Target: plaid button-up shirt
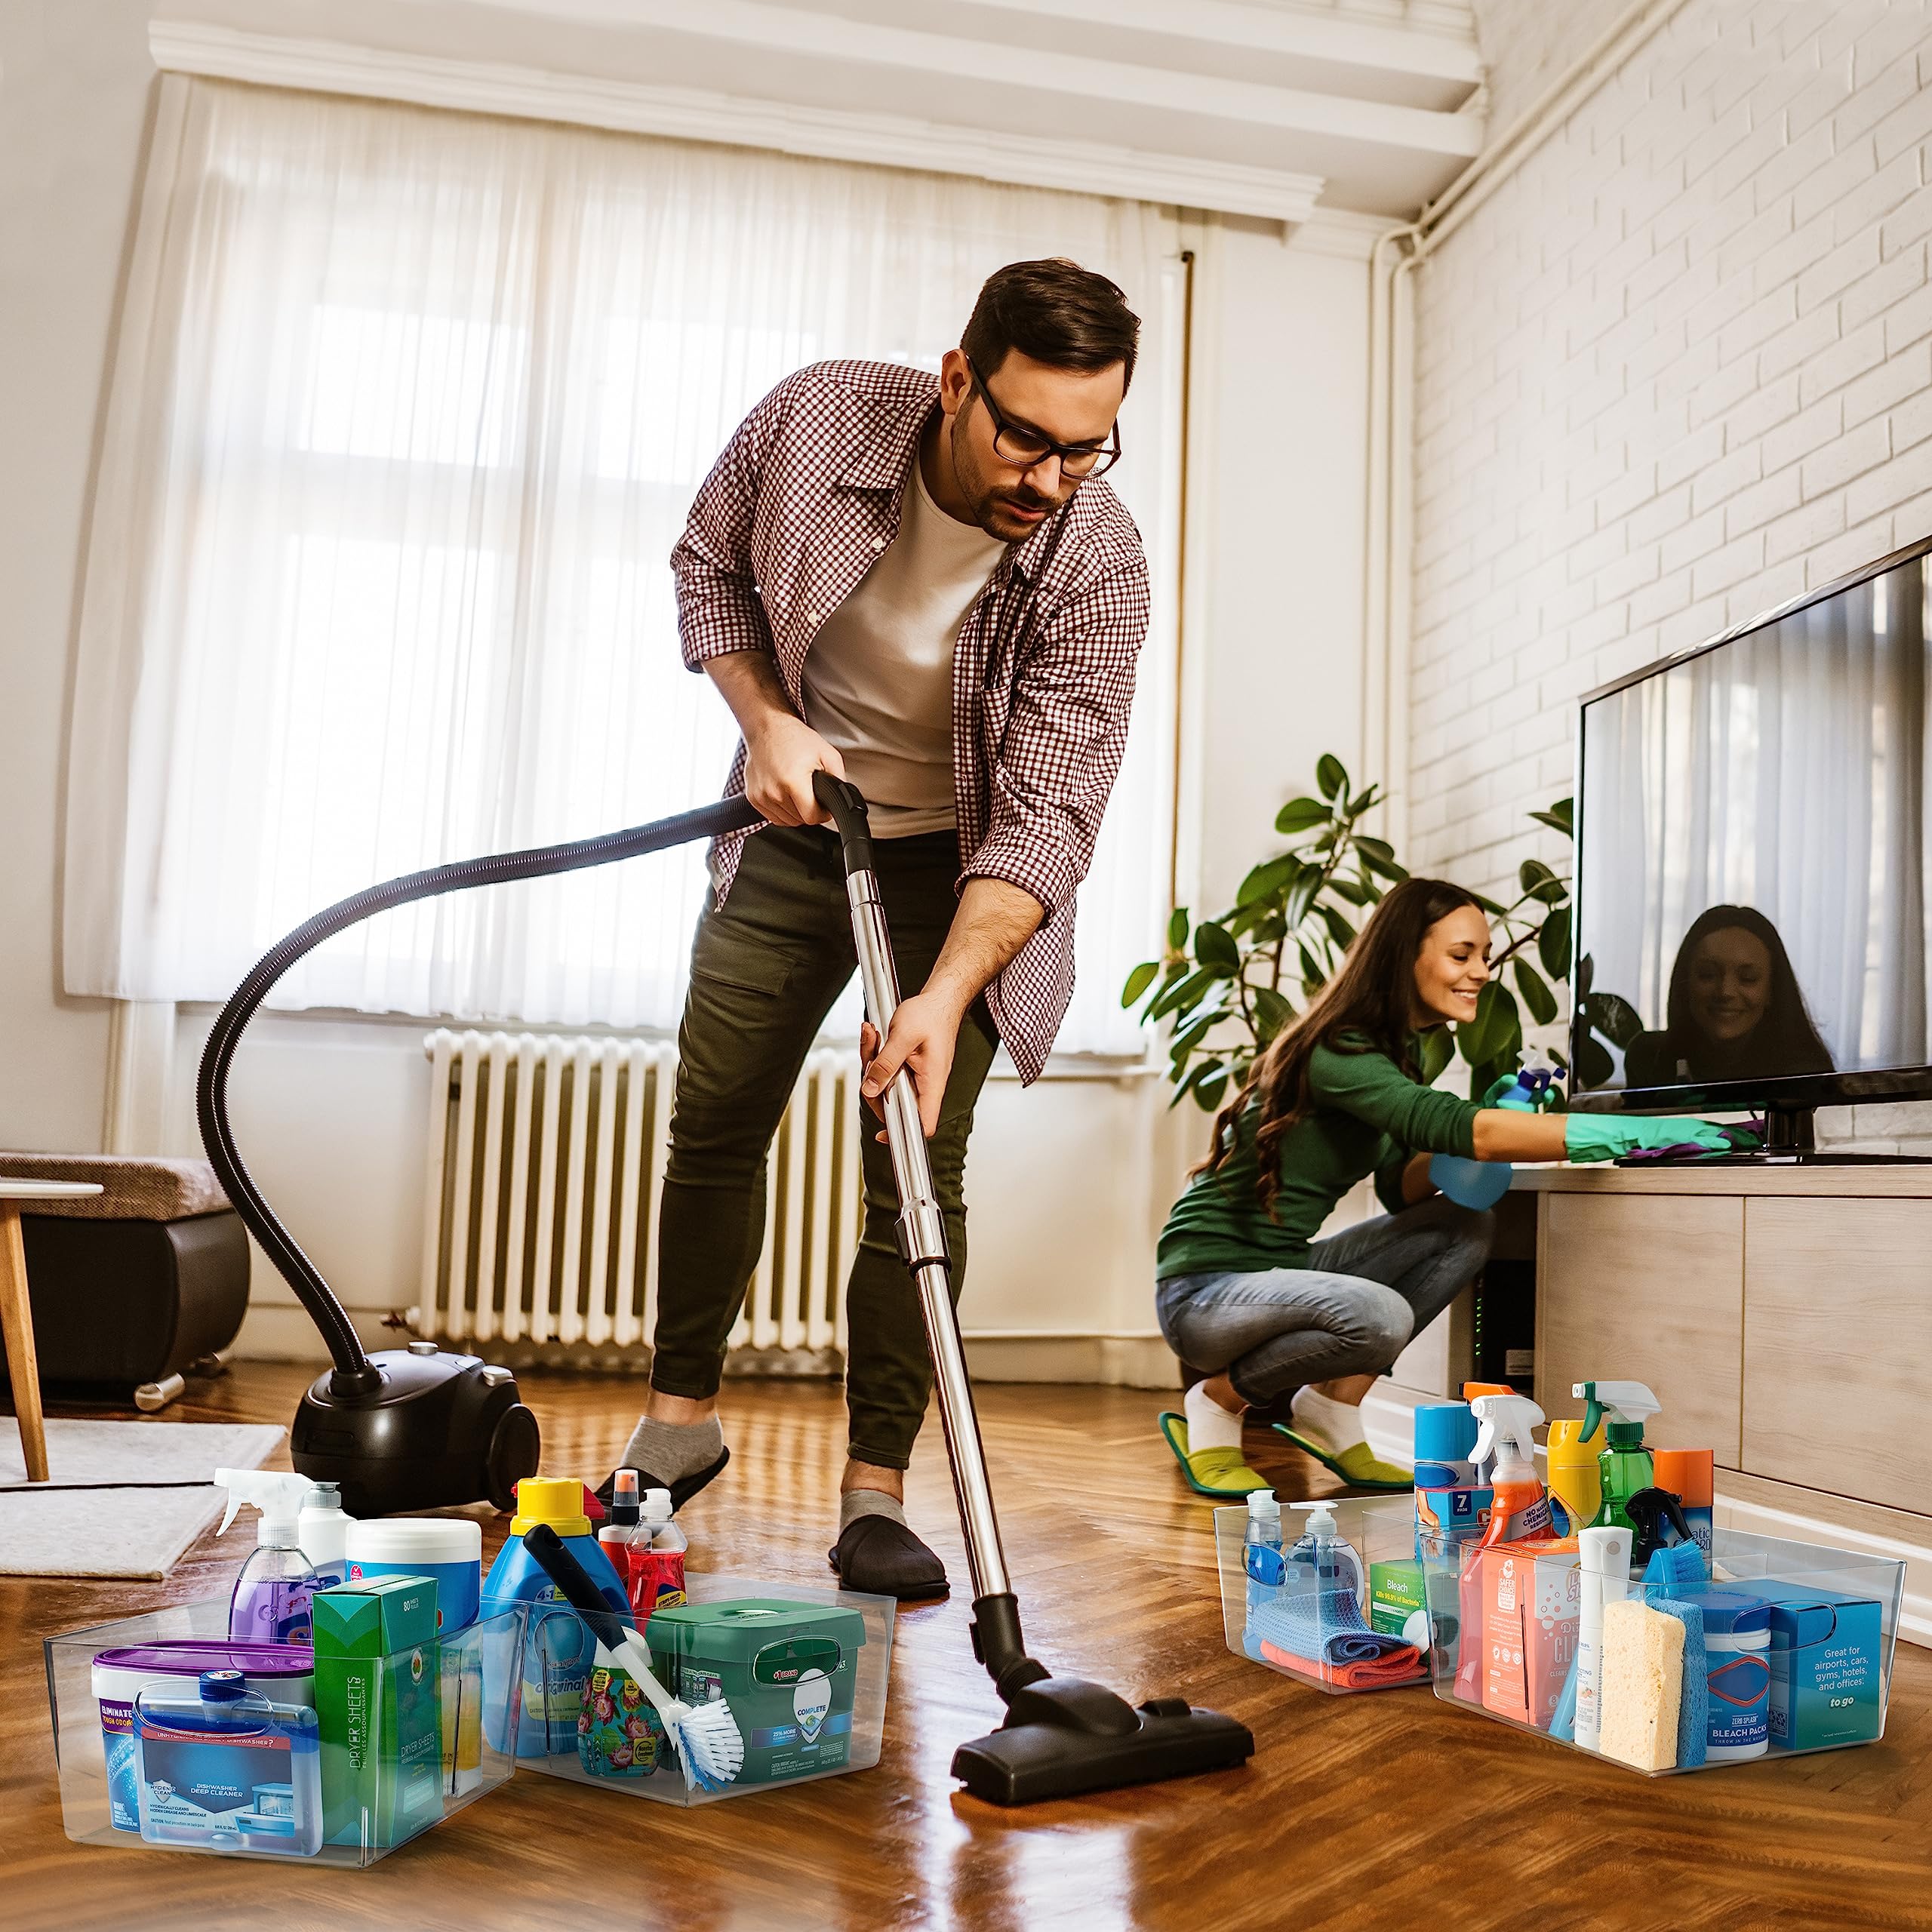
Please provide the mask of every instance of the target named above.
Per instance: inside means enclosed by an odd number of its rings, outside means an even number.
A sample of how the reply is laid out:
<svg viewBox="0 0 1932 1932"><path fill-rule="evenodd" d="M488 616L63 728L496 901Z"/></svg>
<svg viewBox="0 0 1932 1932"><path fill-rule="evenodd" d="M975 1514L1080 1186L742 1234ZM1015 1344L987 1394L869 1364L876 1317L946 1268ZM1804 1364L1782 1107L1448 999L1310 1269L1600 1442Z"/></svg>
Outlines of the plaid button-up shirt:
<svg viewBox="0 0 1932 1932"><path fill-rule="evenodd" d="M963 875L1002 878L1032 894L1045 910L1042 924L987 989L988 1006L1023 1081L1040 1073L1074 989L1074 906L1126 744L1138 653L1149 618L1145 555L1133 519L1103 480L1083 483L1066 510L1008 550L961 625L954 660L952 741L956 822ZM772 654L794 706L803 716L802 669L814 637L898 533L901 488L938 395L932 375L899 365L845 361L811 365L782 382L744 420L700 488L673 556L684 660L694 671L713 657L752 649ZM713 847L712 873L719 902L728 894L746 836L741 832ZM746 753L740 743L726 795L743 792Z"/></svg>

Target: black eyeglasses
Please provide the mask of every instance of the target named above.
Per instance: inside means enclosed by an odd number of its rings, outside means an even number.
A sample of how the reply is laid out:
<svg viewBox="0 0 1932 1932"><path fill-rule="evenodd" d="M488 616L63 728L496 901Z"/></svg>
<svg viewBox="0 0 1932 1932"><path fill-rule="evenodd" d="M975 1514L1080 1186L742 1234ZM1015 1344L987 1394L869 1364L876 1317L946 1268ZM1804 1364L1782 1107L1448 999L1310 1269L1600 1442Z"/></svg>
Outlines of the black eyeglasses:
<svg viewBox="0 0 1932 1932"><path fill-rule="evenodd" d="M974 386L985 403L994 426L994 449L1003 461L1019 469L1029 469L1057 455L1063 475L1078 480L1104 472L1118 461L1121 453L1118 423L1114 426L1110 442L1103 446L1086 444L1067 445L1054 441L1035 428L1010 421L1001 410L970 356L967 360Z"/></svg>

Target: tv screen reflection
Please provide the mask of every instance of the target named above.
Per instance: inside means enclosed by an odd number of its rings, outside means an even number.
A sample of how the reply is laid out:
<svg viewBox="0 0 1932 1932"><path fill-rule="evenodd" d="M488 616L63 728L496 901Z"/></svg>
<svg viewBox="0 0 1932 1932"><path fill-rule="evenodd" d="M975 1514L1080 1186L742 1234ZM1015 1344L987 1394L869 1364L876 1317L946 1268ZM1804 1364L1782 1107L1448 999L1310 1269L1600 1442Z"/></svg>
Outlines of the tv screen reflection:
<svg viewBox="0 0 1932 1932"><path fill-rule="evenodd" d="M1576 986L1588 1032L1578 1044L1579 1089L1647 1088L1917 1066L1927 1061L1927 629L1924 563L1918 558L1591 702L1584 707Z"/></svg>

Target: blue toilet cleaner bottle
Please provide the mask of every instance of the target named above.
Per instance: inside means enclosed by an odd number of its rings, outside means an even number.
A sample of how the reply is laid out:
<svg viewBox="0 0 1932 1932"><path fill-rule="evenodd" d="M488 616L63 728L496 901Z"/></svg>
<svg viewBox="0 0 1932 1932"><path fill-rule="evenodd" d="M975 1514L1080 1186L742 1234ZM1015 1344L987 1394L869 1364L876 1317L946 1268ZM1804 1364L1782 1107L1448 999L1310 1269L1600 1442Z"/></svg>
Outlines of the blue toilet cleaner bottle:
<svg viewBox="0 0 1932 1932"><path fill-rule="evenodd" d="M577 1613L561 1601L555 1585L523 1546L522 1537L535 1524L546 1523L555 1531L614 1609L631 1623L631 1607L624 1583L595 1537L583 1509L582 1485L571 1480L529 1477L518 1484L518 1507L509 1533L482 1586L480 1614L485 1619L524 1605L529 1610L522 1644L521 1687L514 1754L521 1758L576 1752L584 1689L595 1657L595 1640ZM485 1672L485 1712L500 1713L504 1702ZM506 1740L492 1734L492 1747L506 1749Z"/></svg>
<svg viewBox="0 0 1932 1932"><path fill-rule="evenodd" d="M1247 1499L1247 1518L1244 1536L1244 1564L1246 1576L1246 1610L1242 1647L1251 1660L1260 1662L1260 1640L1255 1629L1255 1612L1277 1598L1284 1578L1281 1508L1272 1488L1251 1491Z"/></svg>

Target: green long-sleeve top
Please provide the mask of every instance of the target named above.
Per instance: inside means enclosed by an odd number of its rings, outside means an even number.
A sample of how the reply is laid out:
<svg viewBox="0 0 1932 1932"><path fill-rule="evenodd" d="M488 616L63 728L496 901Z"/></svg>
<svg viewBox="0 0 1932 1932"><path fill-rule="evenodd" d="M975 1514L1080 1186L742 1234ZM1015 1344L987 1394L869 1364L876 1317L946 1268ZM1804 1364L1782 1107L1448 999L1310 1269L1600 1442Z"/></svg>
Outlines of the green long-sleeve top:
<svg viewBox="0 0 1932 1932"><path fill-rule="evenodd" d="M1400 1211L1402 1170L1415 1152L1472 1155L1475 1104L1411 1079L1390 1056L1358 1035L1348 1035L1334 1046L1317 1045L1309 1062L1310 1106L1279 1143L1279 1187L1271 1217L1258 1201L1255 1139L1260 1106L1252 1102L1234 1125L1234 1150L1217 1171L1195 1175L1170 1215L1157 1249L1156 1280L1209 1272L1254 1272L1309 1266L1309 1247L1340 1198L1363 1178L1374 1174L1378 1197L1391 1212Z"/></svg>

